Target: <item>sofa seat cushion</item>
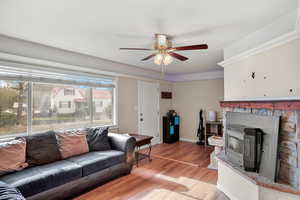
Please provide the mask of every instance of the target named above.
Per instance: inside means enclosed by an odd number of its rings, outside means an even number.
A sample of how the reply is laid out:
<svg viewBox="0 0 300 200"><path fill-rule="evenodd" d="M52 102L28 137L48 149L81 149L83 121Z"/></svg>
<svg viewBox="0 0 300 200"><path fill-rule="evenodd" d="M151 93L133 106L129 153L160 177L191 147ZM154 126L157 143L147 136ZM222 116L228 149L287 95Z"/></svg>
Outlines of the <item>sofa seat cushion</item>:
<svg viewBox="0 0 300 200"><path fill-rule="evenodd" d="M110 150L106 151L90 152L86 154L69 158L67 160L75 163L81 166L82 168L82 172L83 176L87 176L94 173L110 167L117 164L121 163L125 161L125 156L124 152L113 150Z"/></svg>
<svg viewBox="0 0 300 200"><path fill-rule="evenodd" d="M28 197L55 187L66 183L71 181L82 177L82 173L81 166L74 163L67 161L63 160L52 163L48 164L25 169L21 171L11 174L0 177L0 181L2 181L10 185L19 189L22 194L26 197Z"/></svg>

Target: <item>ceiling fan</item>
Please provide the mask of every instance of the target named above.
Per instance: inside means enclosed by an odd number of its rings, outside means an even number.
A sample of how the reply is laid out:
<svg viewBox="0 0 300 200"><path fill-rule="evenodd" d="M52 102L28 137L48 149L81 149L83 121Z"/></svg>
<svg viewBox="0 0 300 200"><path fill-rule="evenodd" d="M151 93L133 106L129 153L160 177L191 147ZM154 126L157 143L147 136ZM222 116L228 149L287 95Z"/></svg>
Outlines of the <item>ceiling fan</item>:
<svg viewBox="0 0 300 200"><path fill-rule="evenodd" d="M154 57L154 62L155 64L164 66L170 64L173 60L173 58L177 59L181 61L185 61L189 59L188 58L179 54L175 53L176 51L197 50L208 49L208 45L206 44L192 45L188 46L172 47L172 42L170 37L164 34L155 34L155 40L154 44L153 49L143 48L120 48L120 50L136 50L151 51L155 51L154 53L142 59L142 61L145 61L150 59ZM164 68L162 66L162 72Z"/></svg>

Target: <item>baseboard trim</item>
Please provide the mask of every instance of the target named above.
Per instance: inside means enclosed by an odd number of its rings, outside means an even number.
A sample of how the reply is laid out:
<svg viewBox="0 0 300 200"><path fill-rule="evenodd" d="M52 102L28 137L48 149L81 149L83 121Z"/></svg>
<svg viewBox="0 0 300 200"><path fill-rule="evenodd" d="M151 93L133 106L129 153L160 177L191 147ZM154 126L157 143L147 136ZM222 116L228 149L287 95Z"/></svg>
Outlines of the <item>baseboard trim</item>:
<svg viewBox="0 0 300 200"><path fill-rule="evenodd" d="M198 141L194 139L183 138L180 138L180 141L188 142L195 143Z"/></svg>

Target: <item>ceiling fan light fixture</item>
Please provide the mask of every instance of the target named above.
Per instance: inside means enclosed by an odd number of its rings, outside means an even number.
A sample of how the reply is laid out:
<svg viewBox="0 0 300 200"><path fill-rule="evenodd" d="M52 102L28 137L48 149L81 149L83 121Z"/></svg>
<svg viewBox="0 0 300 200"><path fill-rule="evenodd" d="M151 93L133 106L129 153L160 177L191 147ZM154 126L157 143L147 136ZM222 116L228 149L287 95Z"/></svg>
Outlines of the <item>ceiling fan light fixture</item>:
<svg viewBox="0 0 300 200"><path fill-rule="evenodd" d="M138 50L151 51L155 51L150 55L140 60L142 61L146 61L154 57L154 62L156 65L160 65L162 70L162 74L164 74L166 70L166 66L172 63L174 59L174 58L181 61L185 61L188 60L188 57L183 56L175 52L176 51L200 50L208 49L208 45L206 44L201 44L185 46L173 47L172 42L172 37L165 34L155 34L155 40L153 44L153 48L152 49L144 48L120 48L120 50Z"/></svg>
<svg viewBox="0 0 300 200"><path fill-rule="evenodd" d="M168 54L167 53L164 57L163 63L165 64L163 65L168 65L172 63L173 59L173 57Z"/></svg>
<svg viewBox="0 0 300 200"><path fill-rule="evenodd" d="M171 64L173 60L172 56L171 56L168 54L158 53L160 54L157 54L154 58L154 63L158 65L163 65L161 64L167 65Z"/></svg>
<svg viewBox="0 0 300 200"><path fill-rule="evenodd" d="M161 65L163 60L163 55L161 54L157 54L154 58L154 63L158 65Z"/></svg>

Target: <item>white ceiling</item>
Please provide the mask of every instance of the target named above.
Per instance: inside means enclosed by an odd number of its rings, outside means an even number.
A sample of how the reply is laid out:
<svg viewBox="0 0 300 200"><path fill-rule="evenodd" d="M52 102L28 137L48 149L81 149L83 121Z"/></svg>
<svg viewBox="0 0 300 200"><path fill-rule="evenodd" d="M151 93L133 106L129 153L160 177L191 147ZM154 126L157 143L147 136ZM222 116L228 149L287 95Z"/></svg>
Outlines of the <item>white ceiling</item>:
<svg viewBox="0 0 300 200"><path fill-rule="evenodd" d="M95 56L152 70L160 70L159 66L153 65L153 59L142 63L141 59L147 56L150 52L128 51L119 51L119 47L136 47L147 48L151 47L154 33L164 33L174 37L173 46L207 43L210 49L204 51L188 51L179 53L190 58L187 62L175 61L167 67L168 73L182 73L205 72L220 69L216 64L223 60L222 49L231 43L263 27L284 14L297 8L297 0L166 0L88 0L0 0L0 33L11 36L60 48Z"/></svg>

